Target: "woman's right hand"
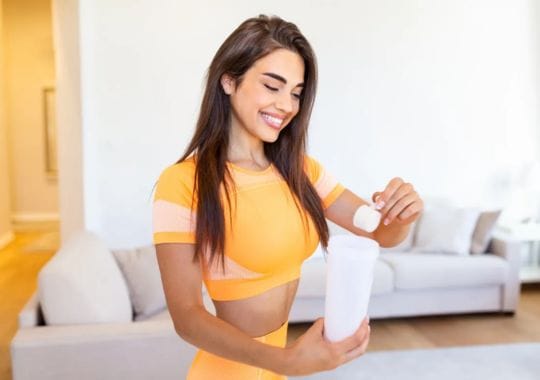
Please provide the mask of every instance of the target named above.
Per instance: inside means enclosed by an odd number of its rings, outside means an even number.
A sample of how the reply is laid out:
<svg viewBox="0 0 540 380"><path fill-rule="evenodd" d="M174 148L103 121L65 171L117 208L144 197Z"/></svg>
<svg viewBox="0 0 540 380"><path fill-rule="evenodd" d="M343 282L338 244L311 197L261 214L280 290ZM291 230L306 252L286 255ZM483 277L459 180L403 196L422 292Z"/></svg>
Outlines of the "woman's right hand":
<svg viewBox="0 0 540 380"><path fill-rule="evenodd" d="M318 318L310 328L291 345L285 348L287 360L283 374L290 376L308 375L314 373L322 371L331 370L364 354L368 346L370 334L369 317L366 317L353 335L339 342L331 342L326 339L323 334L324 324L324 318Z"/></svg>

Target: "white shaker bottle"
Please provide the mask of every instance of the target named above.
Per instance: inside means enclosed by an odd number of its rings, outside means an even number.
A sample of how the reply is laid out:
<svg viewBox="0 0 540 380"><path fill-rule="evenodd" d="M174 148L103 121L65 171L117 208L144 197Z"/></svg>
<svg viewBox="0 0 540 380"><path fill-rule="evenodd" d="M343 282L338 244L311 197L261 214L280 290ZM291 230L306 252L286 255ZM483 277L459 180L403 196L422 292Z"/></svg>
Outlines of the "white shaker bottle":
<svg viewBox="0 0 540 380"><path fill-rule="evenodd" d="M327 274L324 327L325 338L333 342L342 340L352 335L359 327L362 321L366 317L372 285L374 266L379 253L379 244L371 239L354 235L337 235L331 237L328 247Z"/></svg>

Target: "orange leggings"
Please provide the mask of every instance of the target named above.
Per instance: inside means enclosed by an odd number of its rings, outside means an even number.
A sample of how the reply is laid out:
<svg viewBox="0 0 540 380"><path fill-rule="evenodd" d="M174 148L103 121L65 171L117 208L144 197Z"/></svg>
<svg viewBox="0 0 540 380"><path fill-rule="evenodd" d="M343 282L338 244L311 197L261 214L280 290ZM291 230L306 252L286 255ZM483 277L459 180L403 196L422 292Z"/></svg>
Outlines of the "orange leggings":
<svg viewBox="0 0 540 380"><path fill-rule="evenodd" d="M226 359L202 350L198 350L189 370L187 376L187 380L214 380L218 379L223 380L286 380L287 376L279 375L270 371L238 362ZM287 339L287 334L288 320L278 329L264 336L252 338L258 341L271 345L281 347L285 347Z"/></svg>

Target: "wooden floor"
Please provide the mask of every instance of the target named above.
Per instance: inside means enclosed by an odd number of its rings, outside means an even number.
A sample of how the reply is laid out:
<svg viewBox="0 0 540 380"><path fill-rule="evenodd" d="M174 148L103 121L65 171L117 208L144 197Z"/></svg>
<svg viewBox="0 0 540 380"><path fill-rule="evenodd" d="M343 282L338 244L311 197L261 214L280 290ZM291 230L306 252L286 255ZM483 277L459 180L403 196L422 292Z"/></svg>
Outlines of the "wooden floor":
<svg viewBox="0 0 540 380"><path fill-rule="evenodd" d="M16 226L15 240L6 247L0 250L0 380L11 380L9 344L17 329L17 315L19 311L36 288L37 284L37 274L42 266L51 258L58 246L58 223L43 223L41 224L28 224Z"/></svg>
<svg viewBox="0 0 540 380"><path fill-rule="evenodd" d="M515 342L540 342L540 285L529 285L523 289L518 310L514 316L495 314L484 314L375 320L371 320L371 337L368 351L443 347L467 345L508 343ZM57 249L59 244L58 224L54 223L23 225L16 226L16 236L14 241L0 251L0 380L11 380L9 344L17 329L16 319L18 312L31 294L36 290L37 274L42 266L49 260ZM311 324L292 324L289 328L289 341L293 341L308 328Z"/></svg>

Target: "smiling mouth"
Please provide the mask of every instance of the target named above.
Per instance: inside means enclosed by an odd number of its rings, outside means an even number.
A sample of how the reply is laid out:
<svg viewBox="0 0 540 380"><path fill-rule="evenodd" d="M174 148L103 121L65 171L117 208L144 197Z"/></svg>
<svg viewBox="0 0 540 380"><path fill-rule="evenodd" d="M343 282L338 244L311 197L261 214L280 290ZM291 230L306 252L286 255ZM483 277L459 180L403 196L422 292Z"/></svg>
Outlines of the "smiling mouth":
<svg viewBox="0 0 540 380"><path fill-rule="evenodd" d="M275 117L270 115L263 112L261 112L262 119L263 118L266 122L267 124L275 129L279 129L283 123L284 119Z"/></svg>

